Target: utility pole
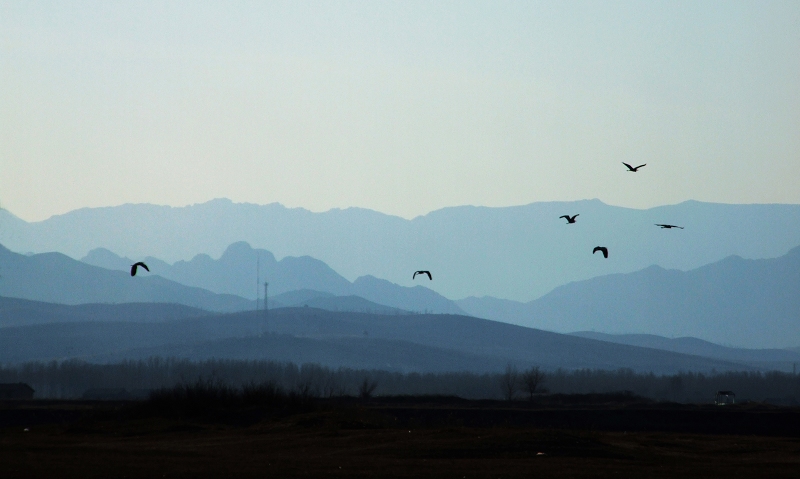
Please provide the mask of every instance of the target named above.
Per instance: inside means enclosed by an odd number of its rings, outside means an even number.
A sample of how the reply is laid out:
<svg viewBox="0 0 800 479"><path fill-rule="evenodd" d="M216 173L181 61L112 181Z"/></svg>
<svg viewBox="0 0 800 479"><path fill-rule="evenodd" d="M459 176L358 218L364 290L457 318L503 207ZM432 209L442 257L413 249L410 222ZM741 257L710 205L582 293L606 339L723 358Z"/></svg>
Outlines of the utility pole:
<svg viewBox="0 0 800 479"><path fill-rule="evenodd" d="M256 292L256 312L260 310L259 306L260 282L260 256L258 256L257 259L257 271Z"/></svg>
<svg viewBox="0 0 800 479"><path fill-rule="evenodd" d="M270 284L264 281L264 332L267 332L269 329L269 324L266 322L269 318L269 304L267 301L267 288Z"/></svg>

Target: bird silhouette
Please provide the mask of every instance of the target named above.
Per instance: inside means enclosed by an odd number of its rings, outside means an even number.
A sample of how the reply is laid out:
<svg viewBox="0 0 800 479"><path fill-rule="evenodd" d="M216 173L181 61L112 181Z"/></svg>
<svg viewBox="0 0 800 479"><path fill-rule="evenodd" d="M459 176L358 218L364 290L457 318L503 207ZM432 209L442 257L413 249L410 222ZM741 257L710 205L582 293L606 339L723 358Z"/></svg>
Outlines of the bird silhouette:
<svg viewBox="0 0 800 479"><path fill-rule="evenodd" d="M608 258L608 251L606 247L600 246L598 246L593 249L593 254L597 252L597 251L601 251L604 257L604 258Z"/></svg>
<svg viewBox="0 0 800 479"><path fill-rule="evenodd" d="M646 164L643 164L636 167L632 167L631 165L624 162L622 162L628 169L628 171L633 172L637 172L638 169L644 166L646 166Z"/></svg>
<svg viewBox="0 0 800 479"><path fill-rule="evenodd" d="M432 276L430 272L428 271L416 271L412 277L412 281L419 273L421 275L426 274L429 278L429 280L432 280Z"/></svg>
<svg viewBox="0 0 800 479"><path fill-rule="evenodd" d="M663 229L668 229L675 228L684 229L684 228L679 226L666 224L656 224L656 226L658 226L662 228Z"/></svg>
<svg viewBox="0 0 800 479"><path fill-rule="evenodd" d="M568 222L568 224L576 223L575 218L580 215L579 214L575 214L575 215L571 217L567 215L560 216L559 218L565 218Z"/></svg>
<svg viewBox="0 0 800 479"><path fill-rule="evenodd" d="M147 266L144 262L137 262L131 266L130 276L135 276L137 272L137 268L140 266L142 267L149 272L149 268Z"/></svg>

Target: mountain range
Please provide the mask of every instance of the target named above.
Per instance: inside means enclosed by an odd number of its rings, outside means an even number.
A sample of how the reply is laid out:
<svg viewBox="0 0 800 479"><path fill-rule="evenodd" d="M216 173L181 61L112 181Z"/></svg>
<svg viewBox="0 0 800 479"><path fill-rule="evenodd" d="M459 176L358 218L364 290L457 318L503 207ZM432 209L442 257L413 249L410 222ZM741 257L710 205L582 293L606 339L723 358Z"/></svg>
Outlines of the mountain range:
<svg viewBox="0 0 800 479"><path fill-rule="evenodd" d="M114 315L112 310L94 307L94 321L85 322L63 321L0 328L0 363L17 363L36 360L44 361L74 358L95 362L116 362L127 359L140 359L154 356L187 358L196 360L214 358L257 359L318 363L333 367L377 368L407 372L460 371L497 372L510 362L521 368L536 365L547 369L566 368L629 369L654 372L752 370L761 369L741 363L559 334L461 315L344 313L327 311L310 307L276 309L268 313L252 311L224 314L196 315L183 319L165 319L153 322L102 320L103 315ZM53 317L74 315L74 306L45 305L29 302L18 307L39 310L49 309ZM172 311L171 305L128 305L131 318L148 314L162 306Z"/></svg>
<svg viewBox="0 0 800 479"><path fill-rule="evenodd" d="M570 335L620 344L624 344L668 351L736 362L762 368L796 372L796 368L800 360L800 351L785 349L755 349L735 348L723 346L691 337L669 338L648 334L624 334L616 335L586 331L570 333Z"/></svg>
<svg viewBox="0 0 800 479"><path fill-rule="evenodd" d="M423 286L404 287L367 275L351 283L323 262L310 257L275 259L269 251L253 249L241 241L230 245L218 260L203 255L173 264L149 257L152 273L130 278L128 271L132 259L120 257L107 250L94 250L83 259L105 267L86 264L58 253L21 255L0 247L0 295L69 304L94 303L158 302L176 303L211 311L237 311L254 309L255 301L231 293L257 291L255 263L263 263L263 273L271 283L271 307L307 304L324 309L394 313L409 311L464 314L562 333L587 330L615 334L652 334L670 337L690 336L717 343L750 348L794 348L800 341L800 296L800 246L780 258L749 260L734 256L687 272L654 266L632 273L607 275L564 285L527 304L490 297L472 297L454 302Z"/></svg>
<svg viewBox="0 0 800 479"><path fill-rule="evenodd" d="M655 265L633 273L607 275L562 286L534 301L521 303L493 298L469 298L457 302L468 314L552 331L567 332L592 330L615 334L645 333L670 337L690 336L719 343L751 348L783 348L797 346L800 339L800 246L780 258L748 260L735 255L691 271L667 270Z"/></svg>
<svg viewBox="0 0 800 479"><path fill-rule="evenodd" d="M268 251L251 249L246 243L234 243L217 261L203 255L171 266L153 259L154 268L168 278L206 288L218 293L240 291L218 286L216 278L232 278L229 284L236 284L235 277L249 277L249 281L240 282L242 294L251 289L256 276L251 267L257 256L262 258L278 292L300 287L310 291L303 301L316 298L310 305L327 309L379 311L380 306L408 310L463 314L564 333L583 330L592 330L618 334L646 333L671 337L690 336L714 342L746 347L766 348L795 346L800 343L800 296L794 293L800 289L800 246L779 258L750 260L735 256L689 271L669 270L654 266L633 273L606 275L561 286L540 298L527 303L488 297L472 297L452 302L421 286L409 289L370 277L360 278L351 284L324 263L310 258L285 258L277 263ZM83 260L127 269L131 261L104 250L95 250ZM338 297L342 295L358 296L374 303L357 306L353 298L347 307L342 299L322 299L323 295ZM278 304L293 305L302 302L276 296ZM285 268L274 267L283 263L288 263Z"/></svg>
<svg viewBox="0 0 800 479"><path fill-rule="evenodd" d="M156 275L131 277L127 271L112 271L75 260L61 253L46 253L30 255L17 254L0 245L0 296L74 305L89 303L116 303L149 302L177 303L200 309L214 311L237 311L255 308L255 302L235 295L214 293L204 289L183 285Z"/></svg>
<svg viewBox="0 0 800 479"><path fill-rule="evenodd" d="M21 255L0 246L0 296L74 305L86 303L120 303L143 302L175 303L210 311L229 312L255 309L255 301L226 292L212 292L193 283L213 288L225 283L218 278L230 278L235 286L238 272L252 280L251 289L255 294L256 282L255 272L252 267L257 257L272 258L270 252L254 250L244 243L236 243L218 260L200 256L172 267L153 258L148 273L140 269L136 277L129 276L131 260L115 257L108 251L93 255L110 261L110 267L125 267L120 270L110 269L75 260L60 253ZM275 262L271 279L282 293L270 300L273 308L312 301L314 305L343 310L364 310L389 312L410 311L463 314L462 310L453 302L422 286L404 287L370 276L361 277L351 284L323 263L312 258L285 258L280 262ZM161 275L181 277L191 284L185 285ZM289 287L297 288L294 293L285 290ZM333 294L338 299L323 299ZM306 291L298 296L297 290Z"/></svg>
<svg viewBox="0 0 800 479"><path fill-rule="evenodd" d="M218 258L230 244L241 241L274 253L278 258L310 256L324 262L350 281L370 274L402 286L413 286L412 273L418 269L431 270L435 280L426 286L449 298L492 296L520 301L530 301L568 283L616 273L629 273L654 265L667 269L690 270L735 255L751 259L776 258L796 246L800 237L800 205L738 205L691 202L640 210L611 206L596 200L537 203L521 206L491 208L467 206L445 208L410 220L360 208L336 209L321 213L274 204L266 205L242 204L219 198L202 204L180 207L133 204L100 208L85 208L37 222L26 222L0 209L0 243L17 252L61 252L77 259L101 246L129 258L157 257L170 264L204 254ZM607 261L590 253L597 244L608 247L610 255ZM684 226L684 230L657 228L655 222ZM568 224L558 216L580 214L575 224Z"/></svg>
<svg viewBox="0 0 800 479"><path fill-rule="evenodd" d="M281 297L286 293L299 290L314 291L314 299L326 295L339 296L358 296L367 302L351 299L349 307L341 300L327 300L331 307L363 309L378 307L411 311L464 314L463 310L452 301L423 286L403 287L370 275L358 278L352 283L321 261L308 256L298 257L286 257L277 262L272 252L252 248L245 242L237 242L228 246L221 256L216 260L205 254L197 255L189 261L178 261L171 265L157 258L146 256L145 261L153 273L178 283L201 288L221 294L231 294L255 300L263 281L269 280L269 295L283 305L293 305L302 302L289 297ZM97 248L91 251L80 261L104 268L128 271L134 260L121 257L106 249ZM312 297L306 297L302 299L307 302ZM315 304L322 306L319 298ZM263 299L263 289L260 295Z"/></svg>

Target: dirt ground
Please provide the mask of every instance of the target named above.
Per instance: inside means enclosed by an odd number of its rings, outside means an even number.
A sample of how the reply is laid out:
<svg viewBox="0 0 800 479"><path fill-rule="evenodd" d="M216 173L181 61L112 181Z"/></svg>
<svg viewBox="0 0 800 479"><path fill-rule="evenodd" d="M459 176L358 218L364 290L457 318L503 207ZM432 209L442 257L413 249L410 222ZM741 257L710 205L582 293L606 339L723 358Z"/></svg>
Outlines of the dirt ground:
<svg viewBox="0 0 800 479"><path fill-rule="evenodd" d="M616 477L658 478L695 477L796 477L800 475L800 429L794 428L800 414L796 408L729 408L722 415L712 408L607 407L535 409L509 408L502 404L412 404L358 403L314 408L310 411L278 416L253 412L212 418L168 417L140 412L134 406L109 403L32 401L24 403L0 403L0 477L96 478L311 477L425 477L448 478ZM765 422L793 426L769 430L758 427ZM696 427L705 415L715 428ZM587 422L585 418L602 416L610 411L609 419ZM742 431L714 432L731 428L727 424L739 425ZM675 425L686 424L690 432L682 432ZM676 410L692 413L682 419Z"/></svg>

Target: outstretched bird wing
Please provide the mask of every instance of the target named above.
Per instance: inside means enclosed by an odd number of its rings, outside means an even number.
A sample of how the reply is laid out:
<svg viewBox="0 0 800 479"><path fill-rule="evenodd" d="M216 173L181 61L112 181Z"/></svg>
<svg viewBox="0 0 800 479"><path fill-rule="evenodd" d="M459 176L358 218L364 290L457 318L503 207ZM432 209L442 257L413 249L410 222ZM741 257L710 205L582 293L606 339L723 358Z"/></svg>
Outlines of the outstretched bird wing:
<svg viewBox="0 0 800 479"><path fill-rule="evenodd" d="M430 281L431 279L432 281L432 276L430 272L428 271L423 272L428 275Z"/></svg>
<svg viewBox="0 0 800 479"><path fill-rule="evenodd" d="M634 169L638 169L644 166L646 166L646 164L643 164L638 166Z"/></svg>
<svg viewBox="0 0 800 479"><path fill-rule="evenodd" d="M621 163L626 166L629 170L634 171L634 169L631 165L624 162Z"/></svg>
<svg viewBox="0 0 800 479"><path fill-rule="evenodd" d="M131 266L131 270L130 272L131 276L135 276L137 271L137 268L140 266L144 268L145 270L149 272L149 269L145 263L141 262L137 262Z"/></svg>
<svg viewBox="0 0 800 479"><path fill-rule="evenodd" d="M567 215L563 215L558 218L566 218L564 219L570 220L570 217Z"/></svg>

